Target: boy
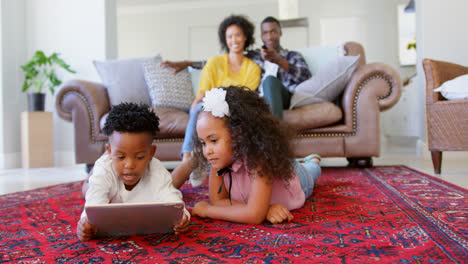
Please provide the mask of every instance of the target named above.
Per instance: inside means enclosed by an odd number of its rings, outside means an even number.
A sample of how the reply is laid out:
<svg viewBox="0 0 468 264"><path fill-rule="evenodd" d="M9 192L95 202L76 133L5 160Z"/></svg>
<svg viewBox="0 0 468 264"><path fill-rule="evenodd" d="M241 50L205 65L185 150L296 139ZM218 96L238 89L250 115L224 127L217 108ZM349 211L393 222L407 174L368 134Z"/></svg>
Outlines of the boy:
<svg viewBox="0 0 468 264"><path fill-rule="evenodd" d="M172 185L172 179L170 174L164 167L159 160L153 157L157 147L152 145L153 137L159 129L159 118L145 105L138 105L134 103L122 103L112 107L107 118L103 131L109 138L109 142L106 146L106 151L96 162L89 180L89 185L86 195L86 205L97 204L121 203L158 202L177 202L182 201L182 193ZM77 236L82 242L92 239L97 232L97 228L88 222L84 209L77 227ZM182 221L173 227L176 234L182 233L188 230L190 219L190 215L185 208Z"/></svg>

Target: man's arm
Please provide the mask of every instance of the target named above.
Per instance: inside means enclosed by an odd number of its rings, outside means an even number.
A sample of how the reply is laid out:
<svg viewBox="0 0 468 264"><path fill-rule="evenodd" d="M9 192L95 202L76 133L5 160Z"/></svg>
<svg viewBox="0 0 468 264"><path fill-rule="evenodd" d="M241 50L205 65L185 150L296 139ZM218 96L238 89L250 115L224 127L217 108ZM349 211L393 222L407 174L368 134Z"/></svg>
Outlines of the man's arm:
<svg viewBox="0 0 468 264"><path fill-rule="evenodd" d="M312 77L311 73L305 60L299 52L289 51L286 58L281 57L275 50L261 48L260 53L262 58L278 65L282 70L284 75L288 75L287 77L285 76L288 81L289 85L296 85Z"/></svg>
<svg viewBox="0 0 468 264"><path fill-rule="evenodd" d="M161 67L165 68L169 67L174 68L173 74L175 74L189 66L194 68L201 69L203 68L206 62L207 61L175 61L177 62L171 61L165 61L161 62Z"/></svg>
<svg viewBox="0 0 468 264"><path fill-rule="evenodd" d="M288 72L289 70L290 63L285 59L280 56L278 52L272 49L267 49L262 47L260 51L261 57L265 60L269 61L276 64L285 71Z"/></svg>
<svg viewBox="0 0 468 264"><path fill-rule="evenodd" d="M300 53L292 51L290 51L287 56L287 60L289 63L289 68L287 71L289 81L290 80L291 84L299 84L308 79L312 77L312 75L307 64L305 60Z"/></svg>

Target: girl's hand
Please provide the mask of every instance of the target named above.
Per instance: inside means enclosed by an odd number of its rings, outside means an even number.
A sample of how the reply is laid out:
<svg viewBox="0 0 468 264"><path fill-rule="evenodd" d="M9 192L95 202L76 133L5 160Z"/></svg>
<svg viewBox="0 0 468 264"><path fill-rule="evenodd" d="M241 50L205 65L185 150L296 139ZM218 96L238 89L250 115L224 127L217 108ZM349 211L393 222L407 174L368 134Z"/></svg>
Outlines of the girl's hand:
<svg viewBox="0 0 468 264"><path fill-rule="evenodd" d="M188 216L184 213L183 216L182 220L177 224L174 227L174 231L176 235L187 232L189 228L189 225L190 221Z"/></svg>
<svg viewBox="0 0 468 264"><path fill-rule="evenodd" d="M273 224L276 224L284 222L285 220L289 222L293 219L293 216L287 208L280 204L272 204L269 208L267 214L266 220L267 220Z"/></svg>
<svg viewBox="0 0 468 264"><path fill-rule="evenodd" d="M87 217L83 217L85 218L81 218L77 225L77 234L78 238L82 241L87 241L91 239L96 235L97 231L97 227L89 223Z"/></svg>
<svg viewBox="0 0 468 264"><path fill-rule="evenodd" d="M207 216L206 212L209 205L206 201L200 201L202 202L198 202L194 207L192 211L192 215L197 215L202 218L206 218Z"/></svg>

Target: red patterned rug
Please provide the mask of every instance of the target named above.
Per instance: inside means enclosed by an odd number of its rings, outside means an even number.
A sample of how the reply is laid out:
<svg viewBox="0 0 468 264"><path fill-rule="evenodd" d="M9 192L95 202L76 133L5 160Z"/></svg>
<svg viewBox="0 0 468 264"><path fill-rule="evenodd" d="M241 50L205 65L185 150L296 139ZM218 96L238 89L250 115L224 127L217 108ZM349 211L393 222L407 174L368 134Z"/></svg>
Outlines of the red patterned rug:
<svg viewBox="0 0 468 264"><path fill-rule="evenodd" d="M388 166L366 169L334 168L324 168L314 192L302 209L294 211L294 222L278 225L245 225L192 217L191 230L183 235L163 234L117 237L82 243L75 237L76 223L83 208L84 201L81 195L81 182L66 184L0 196L0 262L33 263L312 263L468 263L468 191L438 179L403 166ZM206 189L193 189L186 185L183 187L184 199L190 209L196 201L207 198Z"/></svg>

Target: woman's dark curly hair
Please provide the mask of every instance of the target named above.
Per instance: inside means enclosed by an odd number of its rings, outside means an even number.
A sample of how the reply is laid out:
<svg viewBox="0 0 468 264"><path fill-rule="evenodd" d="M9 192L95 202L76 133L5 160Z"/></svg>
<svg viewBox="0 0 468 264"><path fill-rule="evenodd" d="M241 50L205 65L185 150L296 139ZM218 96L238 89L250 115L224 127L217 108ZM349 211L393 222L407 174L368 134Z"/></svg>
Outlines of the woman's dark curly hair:
<svg viewBox="0 0 468 264"><path fill-rule="evenodd" d="M159 117L152 111L150 110L149 105L124 102L117 105L112 106L110 111L108 115L104 126L103 131L105 135L109 136L115 131L122 133L132 133L149 132L152 134L153 138L159 130Z"/></svg>
<svg viewBox="0 0 468 264"><path fill-rule="evenodd" d="M283 122L271 113L269 107L262 97L261 99L256 92L252 91L245 87L230 86L226 88L220 87L227 91L226 96L226 102L228 103L230 115L225 117L225 121L226 126L231 133L233 154L233 161L246 159L248 170L260 172L259 175L268 177L270 181L274 179L280 179L289 180L293 174L293 166L294 156L290 147L290 143L288 139L291 134ZM198 138L197 133L194 133L194 160L200 173L206 171L209 164L203 154L202 145Z"/></svg>
<svg viewBox="0 0 468 264"><path fill-rule="evenodd" d="M226 38L226 31L228 27L232 25L236 25L241 28L246 38L246 41L244 46L244 50L253 45L255 41L254 36L254 31L255 27L245 16L241 15L231 15L223 20L219 26L218 31L218 35L222 51L223 50L229 53L229 49L227 45Z"/></svg>

